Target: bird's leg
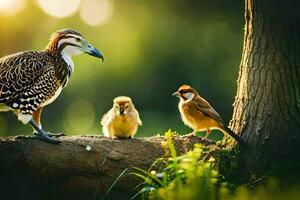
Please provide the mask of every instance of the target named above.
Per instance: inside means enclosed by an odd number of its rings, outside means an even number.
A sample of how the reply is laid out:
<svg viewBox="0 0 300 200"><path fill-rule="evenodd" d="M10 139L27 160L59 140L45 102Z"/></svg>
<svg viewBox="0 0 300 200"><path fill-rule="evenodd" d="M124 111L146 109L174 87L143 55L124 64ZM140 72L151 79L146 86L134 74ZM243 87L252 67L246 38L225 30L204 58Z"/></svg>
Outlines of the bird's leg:
<svg viewBox="0 0 300 200"><path fill-rule="evenodd" d="M35 121L36 120L30 119L29 123L31 124L33 128L37 131L37 134L35 134L36 136L37 137L42 140L46 140L45 141L50 143L57 144L61 143L61 142L47 135L49 134L44 130L41 128L40 127Z"/></svg>
<svg viewBox="0 0 300 200"><path fill-rule="evenodd" d="M191 134L192 136L196 136L197 131L194 130Z"/></svg>
<svg viewBox="0 0 300 200"><path fill-rule="evenodd" d="M210 133L211 135L211 129L207 129L207 131L204 137L205 138L207 138Z"/></svg>
<svg viewBox="0 0 300 200"><path fill-rule="evenodd" d="M197 136L197 134L196 136L197 130L192 130L194 131L190 133L183 136L184 137Z"/></svg>
<svg viewBox="0 0 300 200"><path fill-rule="evenodd" d="M36 122L40 129L42 129L41 121L40 118L41 120L41 115L43 107L38 108L35 112L33 112L32 116L34 121ZM38 133L37 132L35 128L33 128L34 134Z"/></svg>
<svg viewBox="0 0 300 200"><path fill-rule="evenodd" d="M43 107L38 108L35 112L34 112L32 116L33 116L33 120L36 122L40 129L42 129L41 120L41 115ZM45 133L50 137L56 137L65 136L65 134L61 133L55 134L47 132ZM32 134L36 135L39 134L35 128L34 127L34 133Z"/></svg>

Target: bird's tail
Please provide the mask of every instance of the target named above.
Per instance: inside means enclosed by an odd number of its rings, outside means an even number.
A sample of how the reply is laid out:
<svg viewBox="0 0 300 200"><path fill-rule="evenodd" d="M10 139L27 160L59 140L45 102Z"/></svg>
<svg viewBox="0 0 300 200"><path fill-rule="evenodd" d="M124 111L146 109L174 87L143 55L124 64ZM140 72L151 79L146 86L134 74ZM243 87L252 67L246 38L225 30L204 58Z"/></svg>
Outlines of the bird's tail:
<svg viewBox="0 0 300 200"><path fill-rule="evenodd" d="M240 145L244 146L248 146L246 142L238 135L231 130L231 129L226 126L222 126L223 131L224 131L236 140Z"/></svg>

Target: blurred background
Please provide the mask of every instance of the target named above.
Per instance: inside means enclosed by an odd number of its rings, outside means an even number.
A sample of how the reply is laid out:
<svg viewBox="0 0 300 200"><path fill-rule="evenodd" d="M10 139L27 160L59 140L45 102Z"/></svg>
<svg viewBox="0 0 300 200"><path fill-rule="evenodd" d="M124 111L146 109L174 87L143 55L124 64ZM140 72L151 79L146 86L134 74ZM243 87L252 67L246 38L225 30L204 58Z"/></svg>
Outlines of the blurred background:
<svg viewBox="0 0 300 200"><path fill-rule="evenodd" d="M103 114L111 108L113 98L120 95L130 96L138 109L143 123L138 132L137 137L149 136L163 133L170 128L182 134L190 133L191 129L184 126L181 120L177 106L179 100L170 95L182 84L191 84L202 96L208 100L228 124L232 114L232 106L236 90L236 82L238 75L238 69L242 51L244 16L244 8L243 1L203 0L163 0L62 0L0 0L0 57L24 50L42 50L47 44L51 33L63 28L72 28L83 34L91 44L98 48L103 54L105 58L104 64L98 59L85 55L74 57L75 70L67 86L60 95L58 99L44 109L42 117L42 123L45 130L52 132L63 132L68 135L83 134L103 134L99 122ZM0 113L0 135L2 136L33 133L30 125L24 125L11 113ZM221 134L216 131L210 137L220 140Z"/></svg>

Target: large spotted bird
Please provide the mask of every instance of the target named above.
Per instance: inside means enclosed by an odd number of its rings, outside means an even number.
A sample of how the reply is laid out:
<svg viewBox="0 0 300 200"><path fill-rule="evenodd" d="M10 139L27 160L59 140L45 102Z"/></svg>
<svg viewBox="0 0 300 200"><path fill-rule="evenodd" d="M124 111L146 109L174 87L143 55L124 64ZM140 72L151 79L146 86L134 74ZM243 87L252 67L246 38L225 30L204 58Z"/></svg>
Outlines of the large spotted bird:
<svg viewBox="0 0 300 200"><path fill-rule="evenodd" d="M0 111L13 111L17 117L19 121L25 124L30 123L35 130L35 135L39 138L52 143L59 143L60 141L54 138L54 134L45 131L42 127L40 120L41 113L43 108L51 103L58 97L62 90L67 84L70 77L74 69L74 65L71 58L72 56L84 53L103 59L102 54L87 41L79 32L69 29L64 29L53 33L47 46L43 51L26 51L6 56L0 59Z"/></svg>

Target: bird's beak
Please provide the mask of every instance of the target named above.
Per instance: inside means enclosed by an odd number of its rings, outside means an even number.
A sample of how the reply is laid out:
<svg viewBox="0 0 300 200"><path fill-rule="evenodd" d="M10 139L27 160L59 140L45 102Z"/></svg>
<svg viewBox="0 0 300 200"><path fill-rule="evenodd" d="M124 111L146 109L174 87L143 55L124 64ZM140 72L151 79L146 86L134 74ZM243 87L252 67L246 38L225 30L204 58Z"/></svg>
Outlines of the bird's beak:
<svg viewBox="0 0 300 200"><path fill-rule="evenodd" d="M178 91L176 92L175 92L171 95L173 96L180 97L180 93Z"/></svg>
<svg viewBox="0 0 300 200"><path fill-rule="evenodd" d="M86 43L83 48L82 48L84 52L92 56L102 59L103 62L104 60L104 58L101 52L97 49L87 42Z"/></svg>
<svg viewBox="0 0 300 200"><path fill-rule="evenodd" d="M92 56L102 59L102 61L104 61L104 57L103 56L98 49L97 49L93 47L92 48L88 53L87 51L87 53Z"/></svg>
<svg viewBox="0 0 300 200"><path fill-rule="evenodd" d="M119 113L121 114L119 115L124 115L125 114L124 111L124 107L120 107Z"/></svg>

